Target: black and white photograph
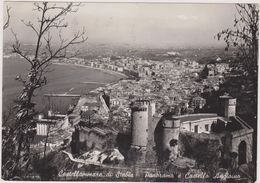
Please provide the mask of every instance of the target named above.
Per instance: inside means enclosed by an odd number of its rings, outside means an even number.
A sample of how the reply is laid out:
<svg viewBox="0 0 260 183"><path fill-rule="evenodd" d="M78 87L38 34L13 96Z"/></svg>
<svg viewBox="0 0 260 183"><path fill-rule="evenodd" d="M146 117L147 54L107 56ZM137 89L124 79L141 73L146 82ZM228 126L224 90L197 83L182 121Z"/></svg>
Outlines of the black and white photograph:
<svg viewBox="0 0 260 183"><path fill-rule="evenodd" d="M259 27L259 3L230 3L133 2L8 1L4 1L2 9L2 50L1 63L2 73L1 180L6 181L59 181L156 182L240 182L252 183L257 181L257 131Z"/></svg>

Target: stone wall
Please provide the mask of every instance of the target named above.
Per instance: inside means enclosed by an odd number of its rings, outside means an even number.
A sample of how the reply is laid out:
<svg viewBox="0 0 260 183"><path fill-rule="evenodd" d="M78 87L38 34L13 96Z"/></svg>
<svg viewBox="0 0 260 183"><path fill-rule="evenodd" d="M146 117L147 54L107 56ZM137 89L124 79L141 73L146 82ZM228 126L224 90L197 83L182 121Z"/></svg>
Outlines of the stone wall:
<svg viewBox="0 0 260 183"><path fill-rule="evenodd" d="M232 133L233 139L232 137L231 147L231 151L239 154L239 146L243 140L246 144L246 159L247 163L251 162L252 160L252 153L253 139L253 135L252 130L248 130L244 129L245 130L240 130Z"/></svg>

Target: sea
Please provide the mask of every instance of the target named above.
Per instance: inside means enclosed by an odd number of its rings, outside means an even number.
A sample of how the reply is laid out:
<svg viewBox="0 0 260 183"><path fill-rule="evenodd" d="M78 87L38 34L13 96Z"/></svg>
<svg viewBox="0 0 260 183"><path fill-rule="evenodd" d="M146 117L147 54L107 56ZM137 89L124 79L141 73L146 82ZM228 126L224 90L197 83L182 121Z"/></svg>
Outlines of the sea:
<svg viewBox="0 0 260 183"><path fill-rule="evenodd" d="M42 94L78 94L83 95L99 87L105 86L107 84L115 82L123 78L123 76L115 73L111 73L105 72L101 70L97 70L90 68L83 67L71 65L60 65L52 64L49 69L49 71L46 75L47 80L47 84L41 88L37 89L35 96L33 100L36 104L36 110L41 113L46 113L47 110L52 110L56 112L62 113L66 113L68 109L69 105L77 102L77 98L67 97L47 97ZM3 112L7 112L11 110L14 105L14 101L22 90L22 85L19 81L15 80L16 76L21 75L24 79L29 71L29 64L20 58L3 58L3 67L2 106ZM85 82L91 82L89 83L83 83Z"/></svg>

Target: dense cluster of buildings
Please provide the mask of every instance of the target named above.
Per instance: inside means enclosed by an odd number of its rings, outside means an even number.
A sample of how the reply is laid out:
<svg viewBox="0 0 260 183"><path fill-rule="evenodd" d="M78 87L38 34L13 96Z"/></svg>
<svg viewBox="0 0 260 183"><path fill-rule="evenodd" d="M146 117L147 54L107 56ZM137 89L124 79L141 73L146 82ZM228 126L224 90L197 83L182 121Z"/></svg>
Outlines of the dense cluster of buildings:
<svg viewBox="0 0 260 183"><path fill-rule="evenodd" d="M62 129L70 133L66 140L62 145L70 144L70 153L76 156L88 153L93 161L88 160L84 160L86 164L97 163L93 159L100 162L101 154L113 148L116 153L113 158L112 164L124 161L131 164L160 163L169 161L177 166L176 161L180 166L196 167L196 158L191 154L187 155L188 148L183 139L188 136L198 143L202 139L208 139L215 142L213 146L219 161L228 161L232 162L232 166L237 167L242 164L249 163L252 159L252 139L253 129L244 121L236 115L236 99L228 95L221 96L219 99L220 103L220 109L219 113L199 113L207 102L200 95L213 78L219 78L229 71L228 64L220 64L201 66L197 62L185 60L176 62L164 62L150 61L134 58L117 57L113 58L101 58L86 62L82 59L78 59L68 62L87 65L91 67L121 72L130 71L137 74L135 79L125 79L121 80L117 83L98 88L91 92L80 97L77 105L73 106L73 110L64 116L50 113L46 120L41 116L37 123L37 135L48 135L49 123L55 126L51 128L57 128L58 121L62 118ZM126 153L121 151L118 138L120 134L125 134L130 137L129 146ZM201 82L197 82L200 72L203 68L207 75ZM59 117L59 119L53 119L54 116ZM214 81L213 89L216 84Z"/></svg>

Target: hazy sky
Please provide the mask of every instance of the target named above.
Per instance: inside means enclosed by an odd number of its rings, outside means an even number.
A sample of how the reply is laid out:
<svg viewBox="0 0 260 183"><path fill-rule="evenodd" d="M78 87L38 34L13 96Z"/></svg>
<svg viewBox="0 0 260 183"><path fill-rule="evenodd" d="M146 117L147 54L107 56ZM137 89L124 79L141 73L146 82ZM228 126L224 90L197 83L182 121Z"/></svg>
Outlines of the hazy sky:
<svg viewBox="0 0 260 183"><path fill-rule="evenodd" d="M220 46L225 44L214 39L214 35L225 28L232 27L234 18L236 11L234 4L165 4L154 3L149 4L141 3L85 3L78 12L70 15L67 20L71 26L64 33L65 37L70 36L75 31L82 28L83 25L86 29L89 43L125 43L133 45L156 47L181 46ZM10 27L4 31L4 40L7 41L13 40L10 28L14 30L22 41L33 41L33 33L21 23L21 19L35 21L38 15L32 9L32 3L28 2L8 2L8 6L12 7L11 12L11 18Z"/></svg>

